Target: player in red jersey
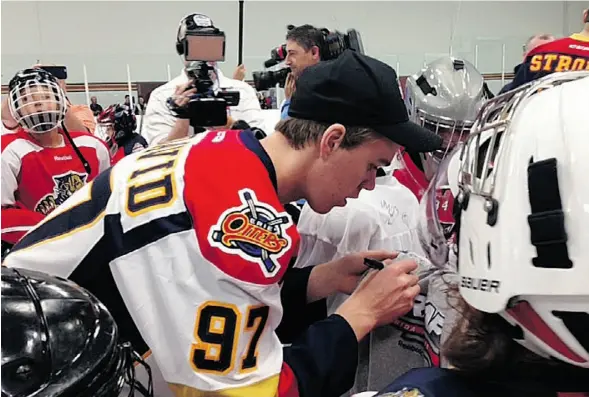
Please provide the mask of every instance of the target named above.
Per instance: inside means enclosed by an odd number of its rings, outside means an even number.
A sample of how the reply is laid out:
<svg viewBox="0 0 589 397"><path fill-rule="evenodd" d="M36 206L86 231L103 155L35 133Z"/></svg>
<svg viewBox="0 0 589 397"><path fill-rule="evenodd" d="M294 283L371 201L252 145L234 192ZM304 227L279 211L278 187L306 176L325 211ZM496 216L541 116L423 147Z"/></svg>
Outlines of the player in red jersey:
<svg viewBox="0 0 589 397"><path fill-rule="evenodd" d="M107 146L109 147L113 165L131 153L145 149L148 145L146 140L140 134L136 133L137 123L135 115L127 108L120 105L111 105L101 113L97 118L98 125L103 129Z"/></svg>
<svg viewBox="0 0 589 397"><path fill-rule="evenodd" d="M9 83L9 107L12 117L17 121L19 126L14 133L1 135L1 164L2 186L1 195L2 217L2 242L9 245L17 242L24 234L69 197L110 165L110 158L104 142L87 132L67 131L63 129L63 121L67 110L65 94L54 77L46 71L38 69L26 69L17 73Z"/></svg>

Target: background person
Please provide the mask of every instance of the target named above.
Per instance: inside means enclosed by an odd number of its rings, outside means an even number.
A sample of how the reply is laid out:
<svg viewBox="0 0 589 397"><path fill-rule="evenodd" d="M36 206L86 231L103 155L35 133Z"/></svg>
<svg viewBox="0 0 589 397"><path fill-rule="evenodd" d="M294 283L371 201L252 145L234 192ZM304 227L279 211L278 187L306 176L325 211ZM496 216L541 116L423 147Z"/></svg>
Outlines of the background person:
<svg viewBox="0 0 589 397"><path fill-rule="evenodd" d="M189 119L182 119L176 118L167 105L168 98L174 97L177 104L185 105L196 91L192 86L192 82L187 75L187 68L192 67L192 63L183 59L184 67L181 74L169 82L157 88L151 93L143 120L142 133L150 145L194 135L194 129L189 123ZM238 105L229 107L227 128L236 120L243 120L254 127L264 128L264 120L255 89L246 82L225 77L217 66L213 63L214 69L213 80L217 82L219 88L231 91L239 90L240 98ZM213 28L213 23L209 17L201 14L189 14L181 20L176 37L176 48L179 55L183 56L183 45L187 32Z"/></svg>

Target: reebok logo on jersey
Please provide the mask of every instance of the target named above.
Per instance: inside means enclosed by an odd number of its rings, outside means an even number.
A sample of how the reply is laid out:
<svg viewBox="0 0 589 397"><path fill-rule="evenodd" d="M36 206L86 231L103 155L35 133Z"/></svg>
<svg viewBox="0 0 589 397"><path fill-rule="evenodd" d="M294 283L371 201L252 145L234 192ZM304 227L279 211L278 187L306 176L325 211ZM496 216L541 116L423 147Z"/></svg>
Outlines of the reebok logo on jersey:
<svg viewBox="0 0 589 397"><path fill-rule="evenodd" d="M70 155L67 155L63 156L54 156L54 160L57 161L65 161L72 160L72 156Z"/></svg>
<svg viewBox="0 0 589 397"><path fill-rule="evenodd" d="M276 260L285 252L291 244L290 238L285 230L293 224L287 213L279 213L271 206L258 201L253 191L249 189L244 189L238 192L243 206L227 209L220 217L216 225L212 227L209 236L209 243L227 253L239 255L243 259L259 264L266 277L273 277L281 267Z"/></svg>

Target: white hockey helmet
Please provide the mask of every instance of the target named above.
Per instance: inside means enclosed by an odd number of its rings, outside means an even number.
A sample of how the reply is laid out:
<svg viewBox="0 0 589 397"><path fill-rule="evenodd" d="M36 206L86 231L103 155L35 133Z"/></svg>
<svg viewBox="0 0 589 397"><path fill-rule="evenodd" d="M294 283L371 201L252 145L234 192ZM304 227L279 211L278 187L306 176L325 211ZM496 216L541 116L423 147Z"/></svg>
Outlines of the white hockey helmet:
<svg viewBox="0 0 589 397"><path fill-rule="evenodd" d="M589 71L556 73L490 100L482 109L461 154L459 181L459 255L460 293L468 304L483 312L498 313L510 323L522 329L523 340L515 340L535 353L584 368L589 368L589 158L589 128L585 117L589 106Z"/></svg>
<svg viewBox="0 0 589 397"><path fill-rule="evenodd" d="M48 132L58 127L65 117L67 106L67 101L64 92L53 75L41 69L25 69L16 73L9 83L9 95L8 102L11 115L22 128L28 132L34 134L40 134Z"/></svg>

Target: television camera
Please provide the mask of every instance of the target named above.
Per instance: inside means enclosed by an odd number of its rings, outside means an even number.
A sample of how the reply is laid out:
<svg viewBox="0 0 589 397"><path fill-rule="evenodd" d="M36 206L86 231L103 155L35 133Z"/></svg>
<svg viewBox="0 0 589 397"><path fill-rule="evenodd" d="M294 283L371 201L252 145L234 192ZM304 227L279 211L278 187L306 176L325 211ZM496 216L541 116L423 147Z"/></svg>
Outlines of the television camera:
<svg viewBox="0 0 589 397"><path fill-rule="evenodd" d="M225 61L225 33L217 28L211 28L187 31L185 40L177 45L183 47L178 49L184 56L184 60L188 63L185 69L193 84L186 89L196 88L196 92L186 106L180 107L175 103L173 97L168 98L167 104L169 109L179 118L190 119L191 126L196 127L224 126L227 122L227 107L238 105L240 98L239 92L225 90L215 85L214 80L218 80L215 71L214 62Z"/></svg>
<svg viewBox="0 0 589 397"><path fill-rule="evenodd" d="M321 39L318 44L320 57L321 61L325 61L335 59L347 49L353 50L364 54L364 49L360 33L355 29L348 29L346 33L342 33L336 30L332 32L325 28L320 29L321 35ZM277 85L283 88L287 77L290 72L289 67L273 70L256 71L252 73L256 90L260 91L268 89ZM269 68L274 66L285 60L287 53L286 48L286 44L283 44L271 50L269 59L264 62L264 67ZM286 29L291 30L295 26L289 25Z"/></svg>

